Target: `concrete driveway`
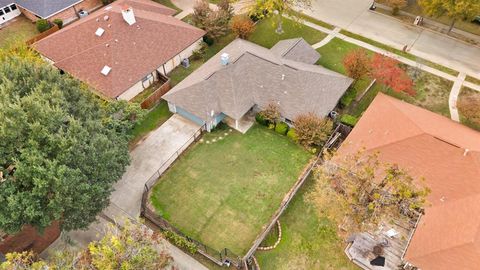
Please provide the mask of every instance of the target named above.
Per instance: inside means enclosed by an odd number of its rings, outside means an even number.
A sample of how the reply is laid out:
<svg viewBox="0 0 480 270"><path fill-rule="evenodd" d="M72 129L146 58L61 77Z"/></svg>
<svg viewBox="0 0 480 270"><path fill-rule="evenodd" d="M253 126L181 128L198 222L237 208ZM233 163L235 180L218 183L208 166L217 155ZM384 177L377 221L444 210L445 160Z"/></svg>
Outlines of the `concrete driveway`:
<svg viewBox="0 0 480 270"><path fill-rule="evenodd" d="M418 56L468 74L478 77L480 77L480 47L468 44L451 38L441 34L410 25L405 24L387 16L371 12L368 9L373 1L371 0L312 0L312 11L304 11L309 15L347 30L392 46L401 50L406 45L411 48L410 52Z"/></svg>
<svg viewBox="0 0 480 270"><path fill-rule="evenodd" d="M183 150L194 141L193 136L199 133L201 127L193 122L177 114L175 114L157 129L149 134L145 140L130 153L131 157L131 162L122 178L114 186L115 191L111 194L111 203L132 217L138 217L140 213L140 205L145 183L164 165L163 169L167 168L169 163L173 162L176 157L176 153L179 149ZM104 213L111 218L116 218L115 210L109 211L110 207Z"/></svg>

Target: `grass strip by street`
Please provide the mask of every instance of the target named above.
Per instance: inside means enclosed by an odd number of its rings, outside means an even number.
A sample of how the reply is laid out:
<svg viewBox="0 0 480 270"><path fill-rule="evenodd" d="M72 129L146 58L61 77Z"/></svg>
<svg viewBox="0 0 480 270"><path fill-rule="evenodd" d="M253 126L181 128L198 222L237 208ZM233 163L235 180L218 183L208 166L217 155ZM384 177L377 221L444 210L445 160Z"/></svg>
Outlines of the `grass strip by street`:
<svg viewBox="0 0 480 270"><path fill-rule="evenodd" d="M307 15L304 13L296 11L294 11L292 15L294 15L296 16L302 20L307 21L314 24L321 26L328 29L332 30L336 27L332 25Z"/></svg>
<svg viewBox="0 0 480 270"><path fill-rule="evenodd" d="M454 76L458 76L459 72L444 66L416 56L407 52L397 49L382 43L376 41L348 31L346 30L341 30L340 33L351 38L364 42L379 48L390 52L406 58L411 60L441 71Z"/></svg>
<svg viewBox="0 0 480 270"><path fill-rule="evenodd" d="M467 76L465 80L465 81L470 82L475 84L480 85L480 79L475 78L471 76Z"/></svg>
<svg viewBox="0 0 480 270"><path fill-rule="evenodd" d="M312 155L286 137L264 127L255 124L245 135L232 130L225 125L210 133L205 134L201 141L189 148L159 180L152 190L150 200L157 213L187 235L217 250L228 248L238 255L245 254L257 236L279 206L284 196L295 182L310 159Z"/></svg>

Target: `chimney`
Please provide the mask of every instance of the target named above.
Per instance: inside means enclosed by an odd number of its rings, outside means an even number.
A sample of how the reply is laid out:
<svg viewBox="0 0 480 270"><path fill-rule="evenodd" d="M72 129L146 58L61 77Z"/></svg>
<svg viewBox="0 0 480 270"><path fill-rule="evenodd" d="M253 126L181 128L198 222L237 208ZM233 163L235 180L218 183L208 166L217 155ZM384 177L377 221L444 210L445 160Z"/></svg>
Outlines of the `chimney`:
<svg viewBox="0 0 480 270"><path fill-rule="evenodd" d="M221 63L224 67L225 66L229 64L229 54L227 53L223 53L221 56Z"/></svg>
<svg viewBox="0 0 480 270"><path fill-rule="evenodd" d="M132 8L126 5L125 4L122 8L122 16L125 21L130 25L132 25L136 23L135 14L134 16L133 10Z"/></svg>

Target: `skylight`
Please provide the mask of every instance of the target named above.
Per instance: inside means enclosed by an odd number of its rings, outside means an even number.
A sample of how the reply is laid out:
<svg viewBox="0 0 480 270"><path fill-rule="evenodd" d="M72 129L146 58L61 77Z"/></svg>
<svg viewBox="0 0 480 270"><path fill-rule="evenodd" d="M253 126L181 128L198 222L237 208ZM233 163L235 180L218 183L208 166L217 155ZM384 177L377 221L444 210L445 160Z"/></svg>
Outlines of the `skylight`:
<svg viewBox="0 0 480 270"><path fill-rule="evenodd" d="M107 65L105 65L101 71L101 73L105 76L107 76L111 70L111 69L112 68Z"/></svg>
<svg viewBox="0 0 480 270"><path fill-rule="evenodd" d="M103 28L100 27L96 30L95 35L100 37L101 36L102 36L105 31Z"/></svg>

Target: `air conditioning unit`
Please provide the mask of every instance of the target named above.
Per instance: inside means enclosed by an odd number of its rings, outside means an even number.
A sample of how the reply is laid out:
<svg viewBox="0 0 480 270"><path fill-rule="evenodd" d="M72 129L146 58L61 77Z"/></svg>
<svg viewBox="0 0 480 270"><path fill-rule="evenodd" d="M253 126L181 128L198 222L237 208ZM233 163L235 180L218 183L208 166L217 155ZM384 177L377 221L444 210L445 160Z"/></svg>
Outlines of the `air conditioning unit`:
<svg viewBox="0 0 480 270"><path fill-rule="evenodd" d="M88 16L89 12L88 14L88 11L84 10L80 10L78 13L79 17L82 18Z"/></svg>
<svg viewBox="0 0 480 270"><path fill-rule="evenodd" d="M188 68L190 65L189 59L188 58L184 58L181 62L181 64L184 68Z"/></svg>

